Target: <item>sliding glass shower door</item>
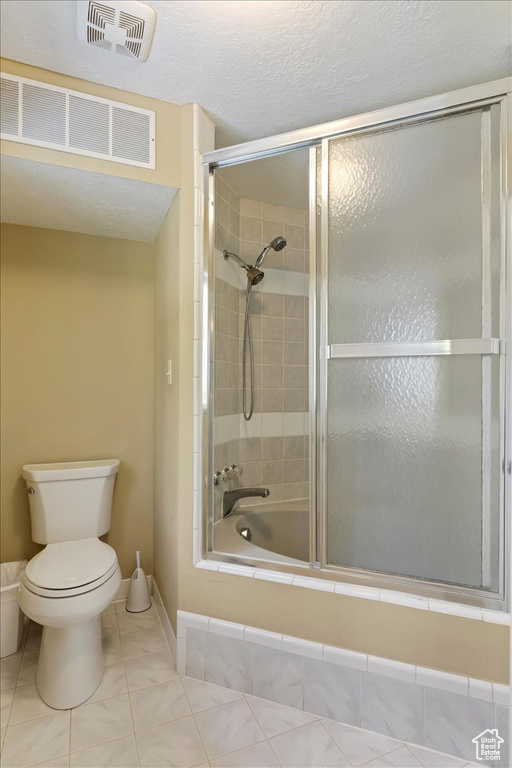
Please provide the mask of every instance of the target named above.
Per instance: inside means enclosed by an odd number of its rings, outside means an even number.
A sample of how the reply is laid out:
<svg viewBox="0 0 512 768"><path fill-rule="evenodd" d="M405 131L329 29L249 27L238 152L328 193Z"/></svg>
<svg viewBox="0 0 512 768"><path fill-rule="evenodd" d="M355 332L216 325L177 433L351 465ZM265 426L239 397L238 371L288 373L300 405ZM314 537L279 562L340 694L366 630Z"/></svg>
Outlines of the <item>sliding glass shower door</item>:
<svg viewBox="0 0 512 768"><path fill-rule="evenodd" d="M503 459L503 313L502 162L501 141L503 126L500 104L485 103L468 108L322 141L320 306L321 350L319 391L321 431L319 469L326 483L319 497L323 526L320 565L439 582L496 594L502 589Z"/></svg>

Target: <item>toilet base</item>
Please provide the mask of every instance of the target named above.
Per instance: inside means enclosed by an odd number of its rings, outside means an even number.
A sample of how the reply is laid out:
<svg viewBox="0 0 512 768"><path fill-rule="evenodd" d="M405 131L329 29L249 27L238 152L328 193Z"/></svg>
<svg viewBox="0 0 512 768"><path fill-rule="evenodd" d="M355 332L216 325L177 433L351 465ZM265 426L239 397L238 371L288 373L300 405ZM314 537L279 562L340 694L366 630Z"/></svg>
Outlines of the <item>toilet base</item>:
<svg viewBox="0 0 512 768"><path fill-rule="evenodd" d="M87 700L96 690L102 679L104 668L100 617L96 616L90 620L64 628L44 626L42 636L40 653L36 676L37 689L44 702L50 707L61 710L75 707Z"/></svg>

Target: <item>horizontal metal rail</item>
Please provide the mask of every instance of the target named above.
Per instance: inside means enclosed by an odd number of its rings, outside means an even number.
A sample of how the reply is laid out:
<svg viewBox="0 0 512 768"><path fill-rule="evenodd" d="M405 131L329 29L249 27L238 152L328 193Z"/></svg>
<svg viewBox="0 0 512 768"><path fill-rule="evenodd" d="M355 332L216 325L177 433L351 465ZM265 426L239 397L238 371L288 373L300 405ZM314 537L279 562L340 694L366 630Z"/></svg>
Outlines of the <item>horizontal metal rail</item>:
<svg viewBox="0 0 512 768"><path fill-rule="evenodd" d="M213 168L219 168L268 156L286 151L307 147L324 139L344 135L363 129L403 120L407 121L416 119L429 118L432 113L446 111L450 113L458 109L471 109L494 103L511 91L511 78L504 78L498 80L398 105L394 107L374 111L316 125L211 151L202 157Z"/></svg>
<svg viewBox="0 0 512 768"><path fill-rule="evenodd" d="M500 354L501 342L496 338L488 338L486 339L471 339L443 340L420 342L361 343L331 344L327 349L327 359L344 358L391 357L448 355L474 354L487 355Z"/></svg>

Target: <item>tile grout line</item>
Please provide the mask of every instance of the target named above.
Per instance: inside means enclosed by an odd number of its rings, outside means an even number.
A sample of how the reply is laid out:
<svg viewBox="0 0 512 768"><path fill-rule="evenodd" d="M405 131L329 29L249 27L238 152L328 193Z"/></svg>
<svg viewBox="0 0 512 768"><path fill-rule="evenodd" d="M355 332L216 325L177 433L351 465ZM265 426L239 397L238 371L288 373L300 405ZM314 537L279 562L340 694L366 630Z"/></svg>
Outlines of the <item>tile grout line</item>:
<svg viewBox="0 0 512 768"><path fill-rule="evenodd" d="M403 741L400 746L396 747L393 749L383 753L361 764L358 768L363 768L368 765L374 760L391 755L396 752L403 748L407 748L407 744ZM411 755L417 759L415 755ZM392 736L388 738L393 738Z"/></svg>
<svg viewBox="0 0 512 768"><path fill-rule="evenodd" d="M210 759L214 760L218 760L237 753L238 752L243 750L248 749L257 745L267 743L273 752L270 742L270 740L266 737L263 739L248 745L222 754ZM276 754L276 759L278 759L277 756Z"/></svg>
<svg viewBox="0 0 512 768"><path fill-rule="evenodd" d="M205 744L200 730L198 725L192 705L186 689L181 680L182 676L180 674L180 681L184 690L187 701L189 705L194 722L195 727L200 739L204 752L207 757L207 761L210 765L210 757Z"/></svg>
<svg viewBox="0 0 512 768"><path fill-rule="evenodd" d="M427 768L427 767L423 761L422 762L421 758L414 753L414 750L409 748L409 743L406 743L405 745L413 755L419 762L423 768ZM460 767L463 768L464 768L464 766ZM421 745L417 745L420 746L421 748Z"/></svg>
<svg viewBox="0 0 512 768"><path fill-rule="evenodd" d="M252 708L249 701L246 702L250 708L260 727L265 735L265 738L270 741L272 737L266 736L264 729L257 716L257 715ZM303 727L303 725L309 725L310 723L304 723L304 724L287 729L278 734L275 734L275 736L279 736L297 729L298 728ZM273 705L284 707L291 709L295 709L295 708L265 699L260 699ZM317 721L321 721L321 717L313 713L306 712L305 710L300 710L296 709L295 711L300 712L304 712L307 714L311 714ZM253 694L244 694L244 697L246 697ZM315 721L316 720L312 720L311 723ZM260 697L253 697L256 698L262 698Z"/></svg>
<svg viewBox="0 0 512 768"><path fill-rule="evenodd" d="M135 724L131 699L126 672L125 662L123 657L123 668L124 672L127 691L128 702L132 721L133 731L133 735L137 757L139 767L141 765L141 761L136 733Z"/></svg>
<svg viewBox="0 0 512 768"><path fill-rule="evenodd" d="M338 748L349 764L353 766L352 762L341 746L328 730L323 721L322 718L319 718L319 721L327 734L333 742Z"/></svg>

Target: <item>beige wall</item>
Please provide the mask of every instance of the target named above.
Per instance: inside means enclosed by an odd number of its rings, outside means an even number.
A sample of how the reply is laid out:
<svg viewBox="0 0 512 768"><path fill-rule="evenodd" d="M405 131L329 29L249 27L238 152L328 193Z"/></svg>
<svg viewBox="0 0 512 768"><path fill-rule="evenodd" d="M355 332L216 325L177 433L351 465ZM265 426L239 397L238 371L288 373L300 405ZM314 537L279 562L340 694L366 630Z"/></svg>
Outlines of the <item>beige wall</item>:
<svg viewBox="0 0 512 768"><path fill-rule="evenodd" d="M180 195L179 192L173 203L155 244L155 289L154 434L154 476L155 480L154 497L154 575L169 616L171 617L176 631L175 619L178 606L178 555L179 551L178 520L180 502L178 488L180 386L179 375L179 235ZM166 375L169 358L173 361L173 381L170 385Z"/></svg>
<svg viewBox="0 0 512 768"><path fill-rule="evenodd" d="M155 142L156 146L156 169L152 170L73 154L9 141L0 141L1 154L72 168L174 187L180 187L180 157L181 107L173 104L108 87L6 59L0 59L0 65L3 72L113 100L156 112Z"/></svg>
<svg viewBox="0 0 512 768"><path fill-rule="evenodd" d="M32 556L39 548L31 542L28 502L19 470L24 463L119 457L121 466L116 483L111 531L106 538L117 551L125 578L133 571L135 549L142 549L144 569L152 573L153 446L153 402L154 246L116 239L9 225L2 225L1 312L1 454L1 562Z"/></svg>

